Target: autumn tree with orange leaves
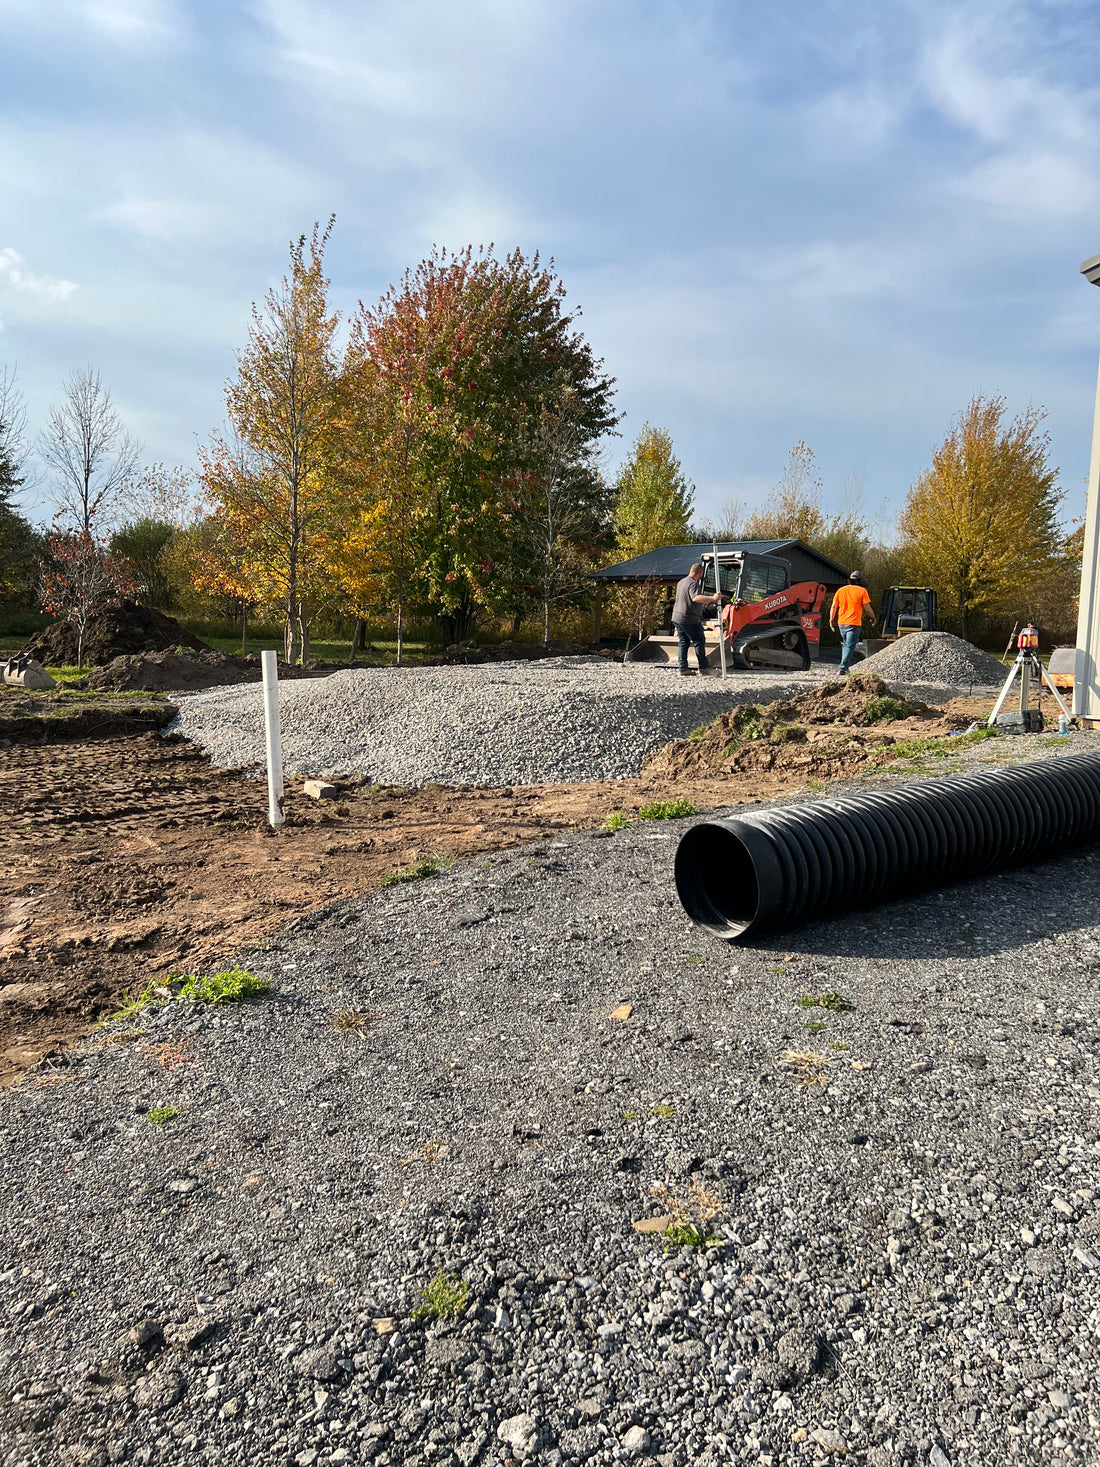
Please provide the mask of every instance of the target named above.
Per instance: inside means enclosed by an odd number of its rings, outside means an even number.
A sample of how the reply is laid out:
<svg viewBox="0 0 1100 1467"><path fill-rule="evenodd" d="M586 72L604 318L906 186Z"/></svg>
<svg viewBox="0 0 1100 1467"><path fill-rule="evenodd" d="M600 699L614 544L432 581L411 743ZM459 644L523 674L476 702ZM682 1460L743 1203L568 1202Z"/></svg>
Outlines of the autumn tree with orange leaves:
<svg viewBox="0 0 1100 1467"><path fill-rule="evenodd" d="M344 383L363 427L360 435L374 444L373 481L377 503L385 505L374 546L381 549L391 596L401 612L407 604L433 616L451 642L467 637L479 613L512 609L518 595L529 604L541 602L547 581L525 510L536 479L561 496L569 483L590 491L595 443L618 422L612 405L613 385L563 305L565 289L550 268L516 250L499 260L491 249L434 252L387 293L376 308L359 307L345 360ZM560 409L563 390L569 394L569 433L546 433L545 419Z"/></svg>
<svg viewBox="0 0 1100 1467"><path fill-rule="evenodd" d="M248 343L239 356L237 376L226 386L226 404L233 437L216 434L200 455L202 484L233 542L242 546L249 580L258 596L281 605L285 628L285 659L290 663L309 658L309 622L331 590L326 568L341 531L341 492L345 486L337 391L339 362L334 342L338 316L329 310L323 258L333 221L321 234L319 226L290 245L290 274L266 295L263 310L254 305Z"/></svg>

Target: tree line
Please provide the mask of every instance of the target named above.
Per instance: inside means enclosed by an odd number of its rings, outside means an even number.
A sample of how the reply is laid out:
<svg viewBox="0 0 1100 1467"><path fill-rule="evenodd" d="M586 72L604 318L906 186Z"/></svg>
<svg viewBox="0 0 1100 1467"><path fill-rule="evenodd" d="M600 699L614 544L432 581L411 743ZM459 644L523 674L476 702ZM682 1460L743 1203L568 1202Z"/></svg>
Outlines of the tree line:
<svg viewBox="0 0 1100 1467"><path fill-rule="evenodd" d="M314 627L384 620L396 629L399 661L410 624L432 625L441 641L455 643L490 625L516 628L536 616L548 642L558 614L585 604L593 568L671 543L799 538L848 568L863 568L875 596L889 583L934 585L950 623L966 637L1001 616L1032 617L1062 633L1072 626L1082 533L1059 527L1060 494L1039 409L1008 420L1003 399L977 396L961 413L908 492L895 532L874 523L857 482L847 484L844 509L829 513L813 451L800 439L767 503L753 510L731 501L705 522L695 514L695 495L665 430L646 424L614 479L604 473L600 449L620 423L610 379L566 307L563 283L535 254L435 250L371 306L361 304L346 323L331 305L324 263L333 220L291 244L289 271L253 310L248 338L225 392L227 426L200 448L197 472L145 465L96 372L73 373L35 446L56 513L50 532L35 531L14 506L32 459L13 371L0 371L0 607L39 604L79 625L108 597L129 594L168 611L232 607L246 635L249 616L280 616L287 661L308 660ZM652 588L616 594L619 617L644 632L656 609Z"/></svg>

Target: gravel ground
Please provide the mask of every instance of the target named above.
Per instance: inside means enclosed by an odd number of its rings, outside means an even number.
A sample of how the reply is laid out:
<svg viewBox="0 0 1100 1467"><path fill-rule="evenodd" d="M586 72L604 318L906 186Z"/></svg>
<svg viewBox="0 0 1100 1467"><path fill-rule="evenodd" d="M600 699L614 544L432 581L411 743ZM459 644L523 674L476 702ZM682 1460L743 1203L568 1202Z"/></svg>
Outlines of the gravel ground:
<svg viewBox="0 0 1100 1467"><path fill-rule="evenodd" d="M679 679L673 669L611 664L599 658L569 658L534 662L451 668L345 670L327 678L283 684L280 690L284 764L288 773L322 775L360 773L379 783L499 786L612 779L637 775L646 756L665 742L682 737L737 703L770 701L793 695L837 673L826 664L805 673L737 673L724 682L718 677ZM261 689L255 685L181 696L179 716L169 728L200 744L220 767L248 767L264 759ZM900 689L926 700L943 701L960 691L956 686L898 684Z"/></svg>
<svg viewBox="0 0 1100 1467"><path fill-rule="evenodd" d="M724 947L691 928L672 895L671 861L680 826L636 826L611 836L578 835L487 858L329 910L245 961L272 979L272 993L233 1009L174 1004L94 1036L70 1060L43 1067L0 1100L0 1180L6 1199L0 1292L0 1435L6 1467L205 1462L439 1464L823 1464L844 1453L873 1467L1100 1461L1100 1001L1100 850L787 933L777 946ZM632 1224L668 1209L651 1191L662 1184L680 1197L699 1186L719 1200L710 1247L672 1249ZM440 1269L466 1283L465 1312L433 1323L410 1315ZM809 1048L824 1058L820 1086L783 1055ZM337 1010L371 1016L363 1038L336 1032ZM846 1012L798 1002L831 992L852 1002ZM1078 744L1017 740L1049 757ZM180 1110L161 1126L148 1123L154 1105Z"/></svg>
<svg viewBox="0 0 1100 1467"><path fill-rule="evenodd" d="M865 669L890 682L900 679L915 679L948 684L969 693L969 688L1000 687L1007 676L1008 668L980 649L950 633L931 632L907 634L857 665L854 671Z"/></svg>

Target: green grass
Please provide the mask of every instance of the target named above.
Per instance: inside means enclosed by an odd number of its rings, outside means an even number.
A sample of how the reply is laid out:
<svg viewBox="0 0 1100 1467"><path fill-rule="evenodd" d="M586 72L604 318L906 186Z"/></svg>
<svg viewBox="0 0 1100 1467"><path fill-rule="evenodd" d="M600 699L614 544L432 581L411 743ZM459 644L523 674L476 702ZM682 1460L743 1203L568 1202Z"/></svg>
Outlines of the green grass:
<svg viewBox="0 0 1100 1467"><path fill-rule="evenodd" d="M669 801L656 801L641 807L638 812L638 818L642 820L661 820L681 818L696 815L697 807L685 798Z"/></svg>
<svg viewBox="0 0 1100 1467"><path fill-rule="evenodd" d="M971 732L942 737L901 741L885 747L883 753L891 759L952 758L961 748L996 736L996 730L985 726Z"/></svg>
<svg viewBox="0 0 1100 1467"><path fill-rule="evenodd" d="M904 700L888 695L871 697L867 702L865 711L868 722L873 723L897 720L909 716L913 711L912 706Z"/></svg>
<svg viewBox="0 0 1100 1467"><path fill-rule="evenodd" d="M604 825L604 829L612 832L621 830L629 827L634 823L621 810L617 810L610 813Z"/></svg>
<svg viewBox="0 0 1100 1467"><path fill-rule="evenodd" d="M719 1245L724 1241L720 1236L711 1235L708 1228L704 1224L692 1221L681 1223L673 1223L661 1233L667 1249L683 1247L711 1247Z"/></svg>
<svg viewBox="0 0 1100 1467"><path fill-rule="evenodd" d="M422 1302L412 1313L412 1318L419 1320L435 1320L457 1316L466 1307L468 1288L466 1282L442 1270L422 1289Z"/></svg>
<svg viewBox="0 0 1100 1467"><path fill-rule="evenodd" d="M218 974L206 976L190 975L183 979L183 985L175 996L184 1001L218 1004L240 1002L266 992L269 985L263 980L237 965Z"/></svg>
<svg viewBox="0 0 1100 1467"><path fill-rule="evenodd" d="M827 1026L825 1022L821 1021L807 1021L803 1026L804 1030L811 1033L818 1033L824 1030Z"/></svg>
<svg viewBox="0 0 1100 1467"><path fill-rule="evenodd" d="M438 874L453 863L453 859L440 855L435 855L424 858L412 865L395 871L384 877L380 883L381 887L391 887L427 878Z"/></svg>
<svg viewBox="0 0 1100 1467"><path fill-rule="evenodd" d="M146 1119L150 1126L160 1126L176 1118L180 1113L178 1108L167 1106L158 1106L150 1109L147 1113Z"/></svg>
<svg viewBox="0 0 1100 1467"><path fill-rule="evenodd" d="M710 722L697 727L687 735L689 741L702 741L712 726Z"/></svg>

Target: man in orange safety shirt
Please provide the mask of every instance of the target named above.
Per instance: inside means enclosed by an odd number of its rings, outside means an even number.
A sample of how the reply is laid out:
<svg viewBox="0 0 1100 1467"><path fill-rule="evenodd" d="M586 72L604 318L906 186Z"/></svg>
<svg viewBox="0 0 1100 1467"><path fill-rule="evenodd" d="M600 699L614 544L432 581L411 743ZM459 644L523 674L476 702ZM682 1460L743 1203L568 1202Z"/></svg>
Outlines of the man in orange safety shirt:
<svg viewBox="0 0 1100 1467"><path fill-rule="evenodd" d="M872 626L876 623L869 595L863 583L863 576L856 571L851 573L848 585L843 586L835 593L830 610L830 626L836 630L839 624L842 646L840 669L842 675L847 675L860 637L863 618L869 612Z"/></svg>

